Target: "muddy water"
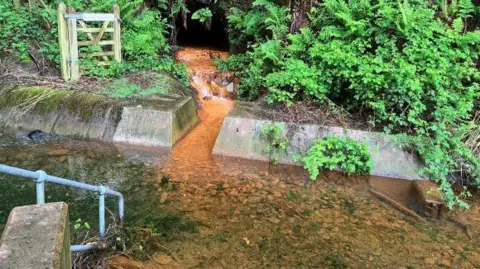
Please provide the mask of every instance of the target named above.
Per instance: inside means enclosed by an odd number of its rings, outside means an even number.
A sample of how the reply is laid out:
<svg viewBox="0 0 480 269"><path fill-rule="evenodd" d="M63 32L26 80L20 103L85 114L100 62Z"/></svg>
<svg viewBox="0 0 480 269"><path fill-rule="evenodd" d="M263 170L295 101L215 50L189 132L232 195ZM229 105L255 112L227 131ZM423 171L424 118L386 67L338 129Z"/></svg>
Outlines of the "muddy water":
<svg viewBox="0 0 480 269"><path fill-rule="evenodd" d="M201 108L199 114L201 120L198 126L178 143L173 149L171 155L171 159L167 166L162 172L183 180L203 180L206 178L218 177L218 169L211 155L214 145L224 119L233 106L233 101L228 98L226 92L226 87L222 87L218 85L224 80L216 68L214 61L214 57L228 57L225 52L218 51L207 49L195 49L187 48L177 53L177 60L186 63L191 77L191 84L197 91Z"/></svg>
<svg viewBox="0 0 480 269"><path fill-rule="evenodd" d="M448 221L421 222L404 215L370 195L366 178L345 177L338 173L323 174L316 182L308 181L308 175L300 168L223 158L213 158L210 153L224 117L233 103L219 93L211 93L211 80L221 81L211 58L216 51L189 49L178 54L178 59L187 62L193 78L192 83L198 90L202 101L200 114L202 122L169 153L155 149L145 149L85 141L65 140L49 144L36 144L24 139L24 134L0 133L0 162L35 170L43 169L52 174L94 183L100 183L121 191L126 197L126 226L138 228L134 235L143 230L143 237L131 235L123 248L118 248L114 258L112 252L103 252L110 268L436 268L476 268L480 267L479 243L476 231L480 222L480 206L476 202L468 214L459 212L471 225L472 240L462 229ZM73 223L78 219L91 223L95 231L96 200L87 193L60 187L47 186L47 201L67 201L70 207L70 217ZM14 206L34 202L34 184L0 175L0 223L4 223L9 212ZM85 238L85 231L74 231L75 244ZM108 200L110 210L115 211L115 204ZM155 237L160 240L153 243L146 238Z"/></svg>

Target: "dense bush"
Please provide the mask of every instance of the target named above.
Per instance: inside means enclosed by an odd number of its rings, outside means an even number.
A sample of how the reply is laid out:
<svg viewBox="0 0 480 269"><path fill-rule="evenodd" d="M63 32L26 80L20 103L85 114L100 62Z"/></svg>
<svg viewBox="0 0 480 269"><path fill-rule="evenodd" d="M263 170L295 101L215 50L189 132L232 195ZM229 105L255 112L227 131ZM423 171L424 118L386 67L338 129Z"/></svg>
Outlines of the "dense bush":
<svg viewBox="0 0 480 269"><path fill-rule="evenodd" d="M156 70L169 71L186 84L189 83L185 67L174 62L170 55L170 48L167 37L168 31L171 27L167 22L167 18L162 17L161 10L145 8L143 0L121 0L117 1L111 0L70 0L65 3L78 11L91 12L111 12L113 4L117 3L120 7L120 12L122 20L122 53L125 61L121 64L114 63L106 67L97 65L97 57L85 57L79 62L84 73L102 77L116 76L127 71L134 71L145 68ZM31 52L33 50L52 63L58 65L59 59L56 7L56 1L42 1L46 5L41 5L35 2L31 7L24 6L19 9L14 9L11 1L2 1L0 5L0 56L13 55L27 62L32 59ZM100 47L79 48L84 52L90 52L99 51ZM86 34L79 34L79 38L87 39Z"/></svg>
<svg viewBox="0 0 480 269"><path fill-rule="evenodd" d="M480 74L478 68L480 48L480 31L467 31L465 24L472 16L478 16L478 10L470 0L453 1L450 5L443 1L437 6L428 1L404 0L364 1L328 0L310 10L308 26L295 33L289 33L290 11L265 0L258 0L251 11L244 12L232 10L229 20L235 42L250 42L246 53L235 56L220 64L223 69L233 70L243 80L239 92L239 97L253 100L265 94L268 102L281 102L289 105L306 98L313 99L320 103L331 100L353 111L360 109L370 112L372 124L384 126L385 131L409 134L409 141L423 158L426 164L425 173L440 184L450 207L457 205L466 206L452 191L451 184L460 173L471 184L480 184L480 162L462 142L463 135L470 127L473 105L479 97Z"/></svg>
<svg viewBox="0 0 480 269"><path fill-rule="evenodd" d="M15 10L13 6L13 1L2 1L0 4L0 59L8 55L12 55L24 62L28 62L32 60L32 55L38 54L38 52L48 60L57 60L59 59L57 42L52 42L57 36L56 32L57 28L56 24L57 22L55 9L49 7L41 9L34 8L30 11L26 8Z"/></svg>

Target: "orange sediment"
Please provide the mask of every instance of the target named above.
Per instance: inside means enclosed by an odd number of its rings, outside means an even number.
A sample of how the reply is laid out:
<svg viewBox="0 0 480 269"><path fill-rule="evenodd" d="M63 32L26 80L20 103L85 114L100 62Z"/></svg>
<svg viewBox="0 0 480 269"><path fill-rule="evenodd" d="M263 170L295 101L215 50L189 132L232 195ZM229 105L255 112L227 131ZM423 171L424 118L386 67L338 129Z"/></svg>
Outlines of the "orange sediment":
<svg viewBox="0 0 480 269"><path fill-rule="evenodd" d="M215 57L225 58L229 55L225 52L209 49L186 48L176 53L177 61L185 63L190 74L192 87L197 90L198 98L202 108L199 111L200 123L172 149L170 160L163 172L166 172L173 177L180 179L185 178L185 171L189 171L191 175L195 174L196 178L206 176L211 177L211 173L215 173L216 168L211 154L217 137L224 119L233 106L233 101L227 97L225 93L226 89L215 82L224 79L216 67L215 62Z"/></svg>

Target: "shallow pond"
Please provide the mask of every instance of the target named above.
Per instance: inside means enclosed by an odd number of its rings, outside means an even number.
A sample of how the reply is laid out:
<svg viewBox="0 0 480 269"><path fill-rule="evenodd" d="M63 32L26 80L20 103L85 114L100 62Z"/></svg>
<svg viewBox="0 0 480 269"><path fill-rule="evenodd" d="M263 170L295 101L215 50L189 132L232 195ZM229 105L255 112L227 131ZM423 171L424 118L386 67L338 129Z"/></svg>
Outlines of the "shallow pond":
<svg viewBox="0 0 480 269"><path fill-rule="evenodd" d="M302 168L211 156L211 151L223 119L234 103L221 97L201 101L200 124L169 152L159 149L151 149L76 140L65 138L45 144L38 144L27 139L25 133L3 131L0 135L0 162L32 170L43 169L49 174L91 183L103 184L124 194L126 201L125 232L120 232L114 226L114 214L109 214L109 248L103 251L75 256L75 261L93 267L128 268L436 268L440 266L448 268L480 268L479 241L473 239L461 228L449 221L436 221L422 222L405 215L373 197L368 191L368 178L346 177L339 173L325 173L315 182L310 181L307 174ZM47 201L64 201L68 203L74 244L95 237L98 202L90 193L48 184L46 188ZM35 203L34 183L0 174L0 223L4 223L13 206ZM201 80L192 81L193 86L205 87L205 77L213 80L211 50L186 50L185 54L179 54L178 59L188 63L192 74ZM469 214L471 223L480 223L480 207L475 202ZM116 212L115 199L107 199L109 211ZM93 227L89 230L84 226L85 221ZM80 228L73 228L79 218Z"/></svg>
<svg viewBox="0 0 480 269"><path fill-rule="evenodd" d="M176 155L163 152L102 143L70 140L45 144L37 144L3 134L2 140L0 162L33 170L43 169L50 174L71 178L86 182L104 184L123 193L126 198L126 226L144 229L158 237L159 245L152 244L146 239L126 242L125 254L148 261L140 262L119 256L107 260L112 268L187 268L191 267L258 268L273 267L298 268L347 267L356 268L418 268L456 265L460 268L472 268L479 264L478 241L471 240L462 229L448 222L435 221L428 223L419 222L386 205L369 194L366 178L348 178L336 173L326 174L317 182L309 182L307 174L295 167L274 166L263 163L213 157L209 165L192 162L197 168L187 167L173 172ZM79 218L90 223L95 234L98 202L89 193L47 184L47 201L64 201L68 203L72 223ZM35 203L34 182L0 175L0 222L4 223L9 212L14 206ZM77 244L86 234L72 228ZM109 199L109 210L115 213L115 200ZM104 254L110 256L112 251Z"/></svg>

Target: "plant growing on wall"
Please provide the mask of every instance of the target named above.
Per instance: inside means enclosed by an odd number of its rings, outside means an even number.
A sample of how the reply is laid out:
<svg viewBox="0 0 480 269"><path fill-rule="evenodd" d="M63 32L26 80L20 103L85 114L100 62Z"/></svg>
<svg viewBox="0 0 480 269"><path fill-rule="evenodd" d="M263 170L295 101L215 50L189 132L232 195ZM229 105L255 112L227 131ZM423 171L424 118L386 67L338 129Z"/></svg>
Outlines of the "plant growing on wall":
<svg viewBox="0 0 480 269"><path fill-rule="evenodd" d="M281 123L272 123L270 124L266 124L261 127L260 134L261 139L262 139L268 143L266 147L265 147L263 151L270 154L270 160L275 164L279 162L280 155L286 153L289 142L288 138L282 134L285 126Z"/></svg>
<svg viewBox="0 0 480 269"><path fill-rule="evenodd" d="M347 137L338 137L331 136L324 138L315 140L309 150L306 156L301 159L304 165L304 168L309 171L311 180L315 180L319 174L320 170L329 170L342 169L346 174L363 175L369 175L373 170L373 163L370 154L366 145L355 141Z"/></svg>

